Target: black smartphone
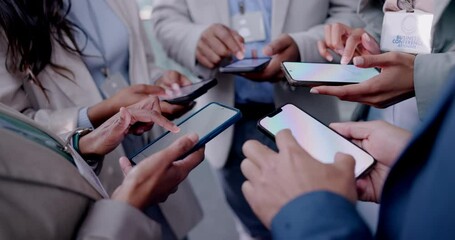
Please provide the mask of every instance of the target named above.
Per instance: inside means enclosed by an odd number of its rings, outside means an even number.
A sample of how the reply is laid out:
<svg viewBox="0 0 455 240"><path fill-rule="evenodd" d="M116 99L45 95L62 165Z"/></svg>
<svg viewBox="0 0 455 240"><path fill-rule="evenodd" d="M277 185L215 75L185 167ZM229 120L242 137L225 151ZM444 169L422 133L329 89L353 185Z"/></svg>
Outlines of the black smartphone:
<svg viewBox="0 0 455 240"><path fill-rule="evenodd" d="M188 153L181 157L182 159L189 154L197 150L242 118L241 112L237 109L228 107L218 103L210 103L184 120L178 125L181 129L179 133L175 133L167 132L145 147L129 159L135 164L136 164L149 156L162 150L171 145L175 141L186 134L195 133L199 136L199 142Z"/></svg>
<svg viewBox="0 0 455 240"><path fill-rule="evenodd" d="M281 67L290 85L297 86L309 87L323 85L337 85L356 84L369 79L379 74L378 70L374 68L360 68L353 65L330 64L320 63L287 62L283 62Z"/></svg>
<svg viewBox="0 0 455 240"><path fill-rule="evenodd" d="M217 85L217 80L215 79L211 79L209 80L205 80L191 84L191 85L181 87L178 91L173 91L173 95L162 97L160 99L169 103L173 104L182 105L186 105L198 98L204 94L210 89Z"/></svg>
<svg viewBox="0 0 455 240"><path fill-rule="evenodd" d="M244 59L236 61L225 66L219 68L220 73L242 73L259 72L265 68L269 63L271 60L271 58L250 58L248 59Z"/></svg>
<svg viewBox="0 0 455 240"><path fill-rule="evenodd" d="M335 155L338 151L353 156L356 162L355 169L355 176L359 177L370 169L375 164L375 159L365 151L324 124L304 111L291 104L286 104L258 122L258 128L265 134L273 139L278 132L285 129L289 129L300 145L313 157L324 163L333 163Z"/></svg>

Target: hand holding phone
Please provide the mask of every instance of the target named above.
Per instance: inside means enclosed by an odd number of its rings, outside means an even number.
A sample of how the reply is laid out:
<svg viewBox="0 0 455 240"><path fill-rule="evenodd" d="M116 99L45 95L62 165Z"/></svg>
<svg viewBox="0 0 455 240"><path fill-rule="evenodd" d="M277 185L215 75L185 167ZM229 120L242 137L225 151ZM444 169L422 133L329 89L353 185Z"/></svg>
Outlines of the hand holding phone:
<svg viewBox="0 0 455 240"><path fill-rule="evenodd" d="M353 65L330 64L316 63L290 62L282 62L282 69L290 85L295 86L300 86L309 87L321 85L342 85L359 83L367 80L379 74L379 71L374 68L360 68Z"/></svg>
<svg viewBox="0 0 455 240"><path fill-rule="evenodd" d="M182 158L191 153L197 150L242 118L240 111L236 109L224 106L218 103L211 103L209 104L192 115L179 124L180 132L176 133L167 132L135 154L131 159L132 162L136 164L151 155L164 149L170 145L175 141L186 134L195 133L199 136L199 141L189 152L180 158Z"/></svg>
<svg viewBox="0 0 455 240"><path fill-rule="evenodd" d="M258 123L258 128L268 136L272 138L280 131L286 129L290 129L300 146L303 148L313 157L324 163L332 163L337 152L348 154L353 156L356 162L355 169L355 176L358 177L367 171L375 162L374 158L362 149L357 146L304 111L291 104L287 104L268 116L262 119Z"/></svg>
<svg viewBox="0 0 455 240"><path fill-rule="evenodd" d="M212 79L210 80L206 80L194 83L190 85L184 86L177 90L172 91L168 96L162 97L160 99L167 102L171 104L184 105L186 105L193 101L204 94L210 89L217 85L217 81L216 79Z"/></svg>
<svg viewBox="0 0 455 240"><path fill-rule="evenodd" d="M272 58L250 58L246 59L238 60L225 66L219 68L220 73L244 73L259 72L265 68L269 63L271 59Z"/></svg>

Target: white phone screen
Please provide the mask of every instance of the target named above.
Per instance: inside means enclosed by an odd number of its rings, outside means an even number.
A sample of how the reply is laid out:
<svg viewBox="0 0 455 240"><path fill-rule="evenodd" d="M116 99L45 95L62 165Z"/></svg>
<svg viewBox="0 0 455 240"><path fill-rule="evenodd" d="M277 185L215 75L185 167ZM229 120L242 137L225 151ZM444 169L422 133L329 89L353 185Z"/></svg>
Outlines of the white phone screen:
<svg viewBox="0 0 455 240"><path fill-rule="evenodd" d="M272 117L267 117L259 121L260 126L274 136L280 131L286 129L290 129L297 142L313 157L324 163L333 163L335 155L338 151L353 156L356 162L355 171L355 176L358 177L372 165L375 161L373 157L363 150L331 129L309 115L295 106L290 104L289 104L282 107L280 112Z"/></svg>
<svg viewBox="0 0 455 240"><path fill-rule="evenodd" d="M240 113L233 109L215 103L211 103L183 121L179 126L180 128L180 133L175 133L167 132L162 136L148 146L135 156L132 159L133 162L138 163L147 157L168 147L179 138L191 133L196 133L199 137L199 143L204 144L223 131L228 127L236 122L240 117Z"/></svg>
<svg viewBox="0 0 455 240"><path fill-rule="evenodd" d="M379 74L377 70L373 68L360 68L353 65L329 64L312 63L292 62L284 62L283 65L285 69L294 81L304 81L317 82L323 84L324 82L331 83L359 83L363 81L367 80Z"/></svg>

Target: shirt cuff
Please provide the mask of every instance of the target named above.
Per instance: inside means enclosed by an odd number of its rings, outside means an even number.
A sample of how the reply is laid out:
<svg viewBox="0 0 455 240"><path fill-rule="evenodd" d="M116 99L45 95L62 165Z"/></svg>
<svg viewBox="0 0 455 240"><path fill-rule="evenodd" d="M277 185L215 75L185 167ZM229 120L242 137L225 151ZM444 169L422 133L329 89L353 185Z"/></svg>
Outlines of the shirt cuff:
<svg viewBox="0 0 455 240"><path fill-rule="evenodd" d="M93 128L93 126L89 118L88 117L88 107L83 107L85 108L80 109L78 114L78 118L77 127L80 128Z"/></svg>

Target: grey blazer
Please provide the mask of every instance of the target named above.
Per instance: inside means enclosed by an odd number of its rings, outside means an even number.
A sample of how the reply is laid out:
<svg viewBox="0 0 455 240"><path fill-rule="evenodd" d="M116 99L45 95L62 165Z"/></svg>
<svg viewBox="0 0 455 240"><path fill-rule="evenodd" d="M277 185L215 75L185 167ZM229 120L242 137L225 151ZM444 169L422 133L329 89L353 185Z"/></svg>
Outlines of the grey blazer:
<svg viewBox="0 0 455 240"><path fill-rule="evenodd" d="M232 106L234 102L234 83L231 76L219 74L215 71L196 65L195 54L197 43L203 31L212 24L219 23L229 26L230 21L228 0L156 0L152 18L156 35L170 57L190 70L196 75L208 78L216 76L220 80L217 87L206 94L198 101L200 106L212 101L216 101ZM319 54L317 50L317 40L323 38L324 34L323 26L328 23L340 22L358 27L363 26L363 22L359 19L356 13L358 0L272 0L272 39L276 38L282 33L289 33L298 45L302 61L317 62L325 61ZM275 91L275 102L277 106L287 103L293 103L305 109L326 123L337 121L339 116L335 97L309 95L309 89L303 88L292 90L285 84L276 84ZM225 165L232 140L233 132L231 128L209 143L206 150L207 158L214 167L221 167Z"/></svg>
<svg viewBox="0 0 455 240"><path fill-rule="evenodd" d="M107 199L103 199L103 193L98 191L96 187L80 174L77 168L60 155L49 149L21 135L2 128L0 134L0 239L44 239L48 240L77 239L160 239L160 226L140 211L125 203ZM0 104L0 112L26 122L50 135L55 139L59 138L26 117ZM77 154L73 158L81 158Z"/></svg>

